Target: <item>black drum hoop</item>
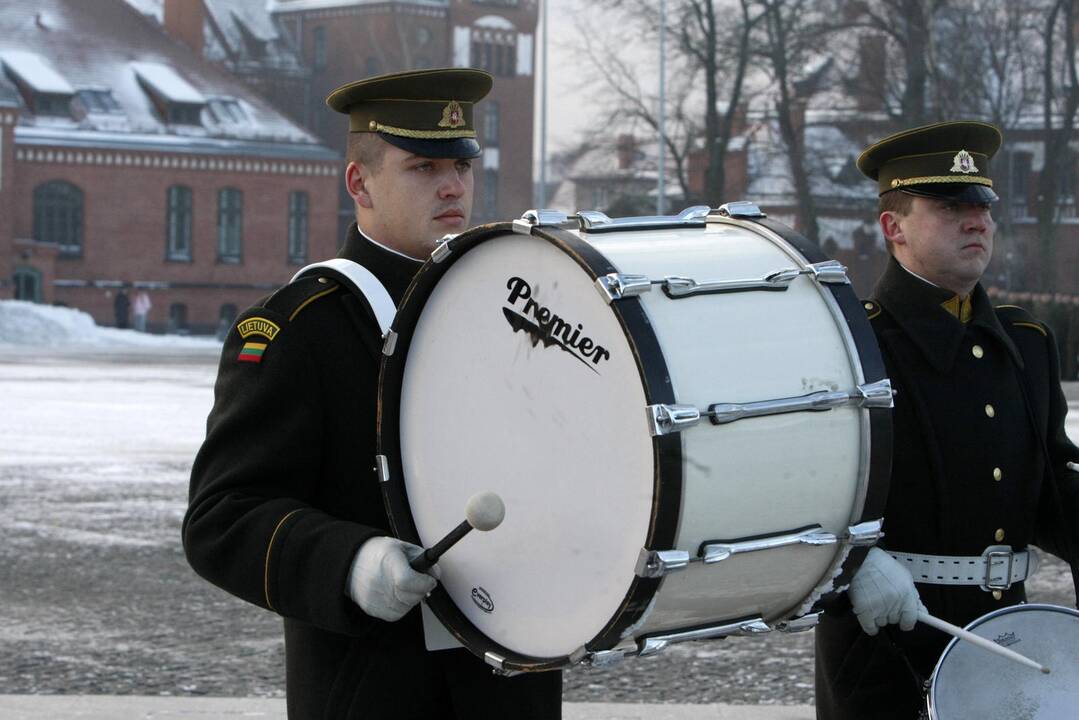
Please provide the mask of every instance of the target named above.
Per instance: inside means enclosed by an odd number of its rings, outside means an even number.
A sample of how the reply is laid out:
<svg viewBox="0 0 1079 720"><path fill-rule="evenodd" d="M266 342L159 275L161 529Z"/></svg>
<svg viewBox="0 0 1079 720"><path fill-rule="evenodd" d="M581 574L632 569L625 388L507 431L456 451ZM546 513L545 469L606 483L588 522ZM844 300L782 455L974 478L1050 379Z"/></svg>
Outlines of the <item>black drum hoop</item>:
<svg viewBox="0 0 1079 720"><path fill-rule="evenodd" d="M385 458L387 473L380 484L392 531L400 540L420 544L404 482L400 432L400 408L405 362L422 310L442 275L470 248L496 237L520 233L520 224L505 222L479 226L447 241L435 255L420 268L405 293L390 330L396 334L392 354L382 356L378 390L377 453ZM677 433L653 436L654 485L652 514L644 550L654 551L673 549L681 512L683 481L681 440ZM462 613L440 584L428 597L428 605L441 622L465 647L505 673L558 670L584 659L578 656L534 657L515 652L489 639ZM666 362L658 341L639 298L628 297L609 303L631 348L648 404L674 404L675 397ZM584 645L583 651L592 652L609 649L623 641L625 631L640 621L661 584L661 578L633 577L621 604L602 630ZM594 280L618 270L595 248L564 229L548 226L532 226L529 234L553 244L567 254Z"/></svg>

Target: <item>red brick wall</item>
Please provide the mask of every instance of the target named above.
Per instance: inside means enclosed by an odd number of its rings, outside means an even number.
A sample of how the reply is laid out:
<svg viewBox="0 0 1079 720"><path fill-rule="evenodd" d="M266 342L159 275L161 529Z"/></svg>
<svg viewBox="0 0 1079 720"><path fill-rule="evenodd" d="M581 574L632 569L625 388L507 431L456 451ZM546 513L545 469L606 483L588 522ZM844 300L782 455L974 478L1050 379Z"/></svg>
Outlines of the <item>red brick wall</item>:
<svg viewBox="0 0 1079 720"><path fill-rule="evenodd" d="M287 262L288 194L294 190L308 193L308 261L334 256L338 246L336 223L337 163L303 163L334 175L251 172L218 168L205 170L149 167L123 167L25 160L17 162L13 196L14 236L30 239L33 231L33 189L40 183L58 179L73 183L83 191L83 257L56 259L56 278L97 283L121 282L128 286L139 282L252 286L282 284L299 268ZM196 287L153 292L153 320L165 320L170 302L186 302L190 326L215 328L221 303L232 302L241 309L267 291L262 289L220 289ZM167 188L176 183L192 188L192 262L166 262ZM242 263L222 264L217 259L217 191L230 186L243 191ZM113 323L111 297L105 297L105 288L81 289L61 286L55 289L55 300L89 311L98 322ZM254 159L241 162L274 162Z"/></svg>

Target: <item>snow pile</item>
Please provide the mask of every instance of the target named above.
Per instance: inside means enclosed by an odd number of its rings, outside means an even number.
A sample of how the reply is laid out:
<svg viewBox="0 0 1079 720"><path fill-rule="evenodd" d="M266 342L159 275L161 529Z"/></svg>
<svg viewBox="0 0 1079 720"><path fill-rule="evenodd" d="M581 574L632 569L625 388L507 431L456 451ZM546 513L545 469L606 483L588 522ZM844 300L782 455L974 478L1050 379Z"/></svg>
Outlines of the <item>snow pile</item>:
<svg viewBox="0 0 1079 720"><path fill-rule="evenodd" d="M167 347L212 348L221 344L212 338L187 337L172 335L157 335L138 333L132 330L125 330L97 326L89 314L72 308L50 306L23 301L7 300L0 302L0 347L21 346L91 348L124 347Z"/></svg>

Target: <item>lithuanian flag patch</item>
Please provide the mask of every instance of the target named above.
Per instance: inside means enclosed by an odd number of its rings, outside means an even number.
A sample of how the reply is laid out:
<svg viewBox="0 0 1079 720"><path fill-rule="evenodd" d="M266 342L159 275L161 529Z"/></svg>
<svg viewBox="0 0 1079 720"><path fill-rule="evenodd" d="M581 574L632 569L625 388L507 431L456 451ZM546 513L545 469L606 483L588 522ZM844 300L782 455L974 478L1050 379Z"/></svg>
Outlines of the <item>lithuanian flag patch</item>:
<svg viewBox="0 0 1079 720"><path fill-rule="evenodd" d="M238 356L238 361L260 363L268 343L250 342L245 342Z"/></svg>

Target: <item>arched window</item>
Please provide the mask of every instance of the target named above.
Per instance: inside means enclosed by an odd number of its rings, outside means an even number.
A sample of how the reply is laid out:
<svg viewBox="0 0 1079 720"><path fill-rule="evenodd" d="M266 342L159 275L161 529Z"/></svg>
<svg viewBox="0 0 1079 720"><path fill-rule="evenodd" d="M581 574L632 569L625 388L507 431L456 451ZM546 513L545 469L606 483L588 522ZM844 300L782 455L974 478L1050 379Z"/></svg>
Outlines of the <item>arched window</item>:
<svg viewBox="0 0 1079 720"><path fill-rule="evenodd" d="M243 221L242 214L243 196L242 191L236 188L224 188L218 192L218 258L219 262L236 264L241 262L242 256L242 231Z"/></svg>
<svg viewBox="0 0 1079 720"><path fill-rule="evenodd" d="M37 186L33 192L33 238L39 242L54 243L58 245L62 254L66 256L81 256L83 232L83 192L73 184L63 181L50 181Z"/></svg>
<svg viewBox="0 0 1079 720"><path fill-rule="evenodd" d="M167 193L167 209L166 230L167 234L166 259L173 261L192 261L191 247L192 219L192 190L188 187L179 185L169 186Z"/></svg>

